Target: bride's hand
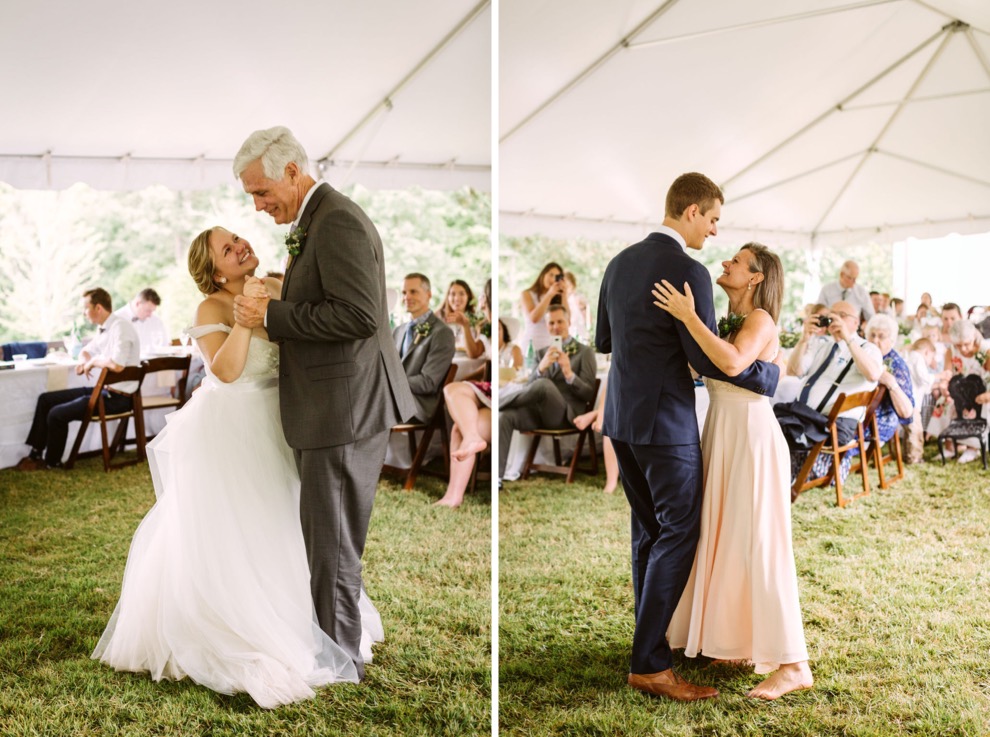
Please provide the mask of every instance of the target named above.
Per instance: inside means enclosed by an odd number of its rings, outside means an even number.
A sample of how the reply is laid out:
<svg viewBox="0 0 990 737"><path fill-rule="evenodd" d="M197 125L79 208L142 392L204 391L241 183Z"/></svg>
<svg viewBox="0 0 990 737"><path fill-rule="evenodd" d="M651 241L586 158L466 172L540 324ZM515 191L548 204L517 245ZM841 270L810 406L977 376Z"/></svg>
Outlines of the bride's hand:
<svg viewBox="0 0 990 737"><path fill-rule="evenodd" d="M678 320L684 321L695 312L693 294L688 283L684 283L685 294L680 294L666 279L654 284L655 289L651 292L655 299L654 304L669 313Z"/></svg>
<svg viewBox="0 0 990 737"><path fill-rule="evenodd" d="M265 299L269 298L269 293L263 281L255 276L248 276L245 281L243 296L256 299Z"/></svg>

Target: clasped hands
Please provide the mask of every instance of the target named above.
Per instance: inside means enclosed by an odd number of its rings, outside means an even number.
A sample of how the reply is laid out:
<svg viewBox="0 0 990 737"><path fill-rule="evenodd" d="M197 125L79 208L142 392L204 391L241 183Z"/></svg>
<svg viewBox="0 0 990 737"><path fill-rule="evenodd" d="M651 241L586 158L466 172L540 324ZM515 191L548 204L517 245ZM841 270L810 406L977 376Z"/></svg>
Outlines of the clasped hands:
<svg viewBox="0 0 990 737"><path fill-rule="evenodd" d="M262 327L270 298L268 291L263 281L257 277L249 276L245 282L243 294L234 296L234 319L237 324L250 329Z"/></svg>

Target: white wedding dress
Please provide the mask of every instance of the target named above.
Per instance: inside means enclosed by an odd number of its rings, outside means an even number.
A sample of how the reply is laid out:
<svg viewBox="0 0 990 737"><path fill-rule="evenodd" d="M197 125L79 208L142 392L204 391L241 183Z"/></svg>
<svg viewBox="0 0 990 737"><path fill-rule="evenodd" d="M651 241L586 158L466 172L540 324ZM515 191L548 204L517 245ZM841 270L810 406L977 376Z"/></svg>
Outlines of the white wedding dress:
<svg viewBox="0 0 990 737"><path fill-rule="evenodd" d="M291 450L284 440L278 405L278 350L276 345L253 336L242 377L227 385L209 374L183 409L168 416L167 426L147 447L157 501L136 530L127 560L119 602L92 656L121 671L148 672L154 680L189 678L220 693L246 692L262 707L270 708L315 696L313 689L333 682L358 680L355 666L345 652L318 627L310 590L310 576L299 516L299 479ZM360 604L364 630L361 649L366 663L371 661L371 643L383 639L381 618L363 591ZM231 332L228 326L214 325L190 329L194 338L216 331Z"/></svg>

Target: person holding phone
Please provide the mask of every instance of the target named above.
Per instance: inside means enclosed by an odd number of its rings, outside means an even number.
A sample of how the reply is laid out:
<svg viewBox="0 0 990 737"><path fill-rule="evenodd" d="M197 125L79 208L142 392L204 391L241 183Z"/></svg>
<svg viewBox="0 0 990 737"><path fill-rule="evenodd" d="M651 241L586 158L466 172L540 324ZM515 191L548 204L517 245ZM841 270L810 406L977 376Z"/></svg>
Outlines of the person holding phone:
<svg viewBox="0 0 990 737"><path fill-rule="evenodd" d="M523 316L523 331L518 343L525 353L530 340L535 351L548 347L550 340L546 319L549 307L553 304L561 304L565 293L564 272L561 266L553 261L544 266L539 275L530 287L521 294L520 300Z"/></svg>
<svg viewBox="0 0 990 737"><path fill-rule="evenodd" d="M547 311L546 321L550 344L536 353L537 364L524 387L509 396L503 396L499 406L499 478L504 477L510 442L514 430L524 431L538 428L561 429L571 426L574 419L585 410L588 403L594 399L596 361L594 349L580 343L569 335L570 318L568 309L562 304L552 304Z"/></svg>

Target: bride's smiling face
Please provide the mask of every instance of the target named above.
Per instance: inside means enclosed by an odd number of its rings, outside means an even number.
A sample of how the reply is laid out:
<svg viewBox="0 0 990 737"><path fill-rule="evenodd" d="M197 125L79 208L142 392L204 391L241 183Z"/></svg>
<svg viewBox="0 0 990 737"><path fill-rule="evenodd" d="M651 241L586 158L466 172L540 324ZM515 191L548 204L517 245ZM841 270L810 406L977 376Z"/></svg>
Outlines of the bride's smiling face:
<svg viewBox="0 0 990 737"><path fill-rule="evenodd" d="M214 281L224 276L229 282L249 275L253 275L259 264L259 260L248 242L235 234L217 227L210 235L210 243L215 267Z"/></svg>
<svg viewBox="0 0 990 737"><path fill-rule="evenodd" d="M750 271L750 265L753 253L746 249L741 249L732 259L722 262L723 273L716 279L716 283L726 289L746 289L750 283L757 284L757 278L763 276Z"/></svg>

